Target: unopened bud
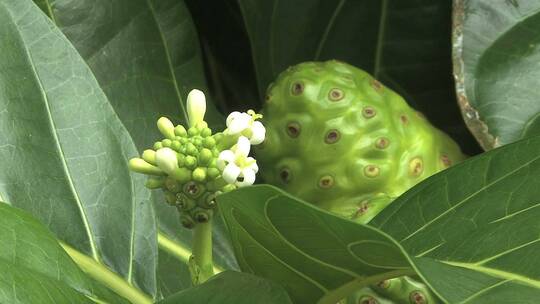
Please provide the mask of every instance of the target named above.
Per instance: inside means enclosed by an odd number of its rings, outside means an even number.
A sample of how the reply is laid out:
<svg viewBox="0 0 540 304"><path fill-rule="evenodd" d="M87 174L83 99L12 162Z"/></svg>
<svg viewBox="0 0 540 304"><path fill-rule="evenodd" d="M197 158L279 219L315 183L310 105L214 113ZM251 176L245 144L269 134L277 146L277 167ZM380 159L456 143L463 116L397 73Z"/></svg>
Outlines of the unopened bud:
<svg viewBox="0 0 540 304"><path fill-rule="evenodd" d="M161 148L163 149L159 149L156 153L156 163L159 168L168 174L171 174L174 170L178 168L178 161L176 156L176 152L169 148Z"/></svg>
<svg viewBox="0 0 540 304"><path fill-rule="evenodd" d="M165 175L163 171L159 168L148 163L144 160L140 158L131 158L129 162L129 167L132 171L145 174L152 175Z"/></svg>
<svg viewBox="0 0 540 304"><path fill-rule="evenodd" d="M174 126L172 122L167 118L166 117L162 117L158 119L157 124L159 130L166 138L170 139L174 139L175 135L174 130Z"/></svg>

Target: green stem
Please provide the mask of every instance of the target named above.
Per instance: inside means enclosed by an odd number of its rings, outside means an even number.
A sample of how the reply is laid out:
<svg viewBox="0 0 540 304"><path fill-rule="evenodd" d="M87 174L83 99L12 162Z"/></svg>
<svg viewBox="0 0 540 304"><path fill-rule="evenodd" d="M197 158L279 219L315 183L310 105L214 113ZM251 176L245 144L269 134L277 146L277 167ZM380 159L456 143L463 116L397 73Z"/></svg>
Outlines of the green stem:
<svg viewBox="0 0 540 304"><path fill-rule="evenodd" d="M376 283L384 280L407 275L415 275L414 269L407 269L403 269L395 270L380 274L368 277L358 278L341 286L338 288L330 291L317 302L317 304L333 304L337 303L351 294L363 288Z"/></svg>
<svg viewBox="0 0 540 304"><path fill-rule="evenodd" d="M204 282L214 275L214 270L212 258L212 224L211 220L206 223L196 223L193 234L193 253L192 258L198 272L194 284L200 284Z"/></svg>
<svg viewBox="0 0 540 304"><path fill-rule="evenodd" d="M95 260L64 243L60 242L60 244L63 248L79 267L87 274L94 279L115 292L119 295L125 298L134 304L149 304L153 303L152 299L147 295L127 282L126 280L110 270L102 264Z"/></svg>
<svg viewBox="0 0 540 304"><path fill-rule="evenodd" d="M158 244L160 249L166 252L170 255L176 258L187 265L189 264L189 259L192 254L191 249L184 245L180 243L169 238L164 232L160 231L158 234ZM214 273L219 273L224 271L224 269L218 265L214 265Z"/></svg>

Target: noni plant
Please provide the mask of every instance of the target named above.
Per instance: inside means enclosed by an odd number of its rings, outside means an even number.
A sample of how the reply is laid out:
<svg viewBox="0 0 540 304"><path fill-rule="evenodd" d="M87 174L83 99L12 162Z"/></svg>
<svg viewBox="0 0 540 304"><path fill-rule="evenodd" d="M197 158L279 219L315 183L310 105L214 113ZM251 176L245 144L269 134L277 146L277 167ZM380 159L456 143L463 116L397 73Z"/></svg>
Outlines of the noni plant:
<svg viewBox="0 0 540 304"><path fill-rule="evenodd" d="M537 92L540 49L537 40L539 2L530 0L416 0L412 1L244 0L207 1L185 0L0 0L0 303L27 304L153 304L205 303L216 304L475 304L540 303L539 204L540 103Z"/></svg>

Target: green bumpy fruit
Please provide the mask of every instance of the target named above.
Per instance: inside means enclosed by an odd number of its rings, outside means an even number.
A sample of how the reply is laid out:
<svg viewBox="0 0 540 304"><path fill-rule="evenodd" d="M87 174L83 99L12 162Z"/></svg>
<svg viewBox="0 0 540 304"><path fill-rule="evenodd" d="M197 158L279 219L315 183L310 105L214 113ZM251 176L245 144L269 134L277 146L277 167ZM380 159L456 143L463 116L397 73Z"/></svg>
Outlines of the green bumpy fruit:
<svg viewBox="0 0 540 304"><path fill-rule="evenodd" d="M275 82L269 86L263 111L263 120L267 130L266 140L256 152L262 175L266 182L276 185L297 196L322 208L362 223L367 223L394 199L422 180L464 159L459 147L452 139L429 123L422 114L411 108L402 97L383 85L366 72L343 62L328 61L302 63L292 67L280 74Z"/></svg>

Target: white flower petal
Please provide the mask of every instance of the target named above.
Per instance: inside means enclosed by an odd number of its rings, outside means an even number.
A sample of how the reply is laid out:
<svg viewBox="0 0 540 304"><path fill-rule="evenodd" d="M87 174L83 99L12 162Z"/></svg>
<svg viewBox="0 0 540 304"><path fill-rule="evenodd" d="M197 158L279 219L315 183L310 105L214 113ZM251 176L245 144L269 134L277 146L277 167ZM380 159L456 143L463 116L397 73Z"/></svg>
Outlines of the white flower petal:
<svg viewBox="0 0 540 304"><path fill-rule="evenodd" d="M246 168L248 168L252 170L256 173L257 173L259 169L255 159L251 157L249 157L246 159L246 163L249 164Z"/></svg>
<svg viewBox="0 0 540 304"><path fill-rule="evenodd" d="M255 181L255 171L254 173L252 169L246 168L241 171L240 178L241 176L243 180L241 181L236 181L236 185L239 187L242 187L252 185Z"/></svg>
<svg viewBox="0 0 540 304"><path fill-rule="evenodd" d="M234 163L235 159L235 155L233 151L229 150L225 150L221 152L218 157L217 162L218 169L223 170L228 163Z"/></svg>
<svg viewBox="0 0 540 304"><path fill-rule="evenodd" d="M190 125L193 126L197 125L199 123L204 121L204 117L206 110L206 102L204 93L201 90L194 89L189 92L187 99L187 112Z"/></svg>
<svg viewBox="0 0 540 304"><path fill-rule="evenodd" d="M229 127L231 122L235 119L241 115L241 112L235 111L231 113L227 116L226 123L227 127Z"/></svg>
<svg viewBox="0 0 540 304"><path fill-rule="evenodd" d="M234 118L232 119L228 125L228 130L230 134L236 134L241 132L247 128L249 127L251 120L251 116L245 113L240 113L240 115L238 115Z"/></svg>
<svg viewBox="0 0 540 304"><path fill-rule="evenodd" d="M254 121L251 128L252 134L252 135L250 139L250 143L253 145L257 145L263 142L265 138L266 129L265 128L263 124L259 121Z"/></svg>
<svg viewBox="0 0 540 304"><path fill-rule="evenodd" d="M244 158L248 156L250 151L250 145L251 147L249 140L245 137L244 136L240 136L236 145L235 154L236 156L240 156L244 157Z"/></svg>
<svg viewBox="0 0 540 304"><path fill-rule="evenodd" d="M178 163L177 154L176 152L169 148L165 147L158 150L156 152L155 156L157 165L160 169L169 174L178 167Z"/></svg>
<svg viewBox="0 0 540 304"><path fill-rule="evenodd" d="M225 168L223 171L222 176L225 181L230 184L234 184L237 180L237 179L241 172L241 170L237 165L233 163L229 163Z"/></svg>

